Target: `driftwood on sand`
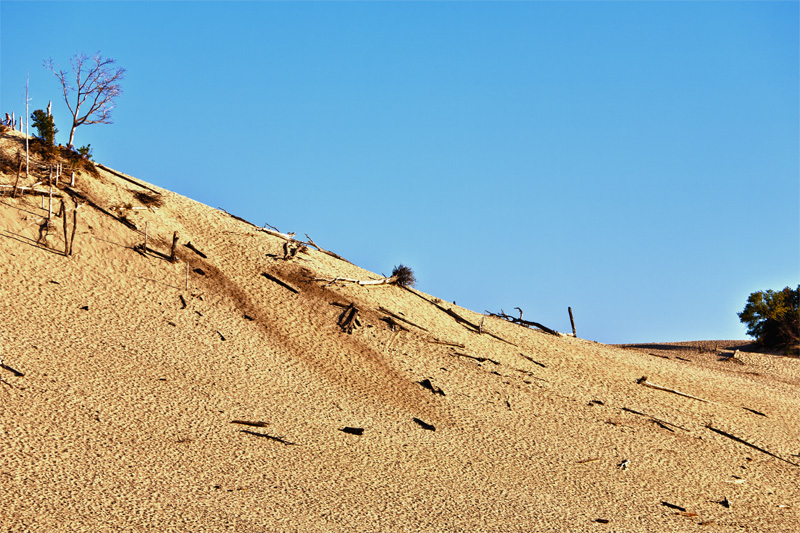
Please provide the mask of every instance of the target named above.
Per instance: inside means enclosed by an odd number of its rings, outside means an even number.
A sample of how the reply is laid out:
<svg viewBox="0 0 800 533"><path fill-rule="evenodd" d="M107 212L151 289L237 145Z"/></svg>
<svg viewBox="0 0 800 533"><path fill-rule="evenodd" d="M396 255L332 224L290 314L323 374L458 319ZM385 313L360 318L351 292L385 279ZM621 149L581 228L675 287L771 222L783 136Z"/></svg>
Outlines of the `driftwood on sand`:
<svg viewBox="0 0 800 533"><path fill-rule="evenodd" d="M508 315L501 309L501 313L493 313L486 311L487 315L502 319L515 324L523 326L528 328L533 327L537 328L546 333L557 336L561 336L558 332L547 327L537 322L525 320L522 317L523 313L521 309L517 307L520 312L520 316L519 318Z"/></svg>

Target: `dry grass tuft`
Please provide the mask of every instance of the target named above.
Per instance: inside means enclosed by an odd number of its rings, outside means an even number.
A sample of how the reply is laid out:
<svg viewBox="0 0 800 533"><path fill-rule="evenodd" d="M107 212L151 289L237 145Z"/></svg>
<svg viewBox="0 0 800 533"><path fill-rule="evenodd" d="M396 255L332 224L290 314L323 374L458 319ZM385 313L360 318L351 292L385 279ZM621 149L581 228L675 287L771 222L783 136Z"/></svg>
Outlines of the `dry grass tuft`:
<svg viewBox="0 0 800 533"><path fill-rule="evenodd" d="M143 205L149 207L161 207L163 204L163 200L160 195L143 191L137 191L133 193L135 198Z"/></svg>
<svg viewBox="0 0 800 533"><path fill-rule="evenodd" d="M402 265L395 266L391 276L396 278L396 284L400 286L407 287L405 286L412 287L415 285L416 281L413 271L410 267Z"/></svg>

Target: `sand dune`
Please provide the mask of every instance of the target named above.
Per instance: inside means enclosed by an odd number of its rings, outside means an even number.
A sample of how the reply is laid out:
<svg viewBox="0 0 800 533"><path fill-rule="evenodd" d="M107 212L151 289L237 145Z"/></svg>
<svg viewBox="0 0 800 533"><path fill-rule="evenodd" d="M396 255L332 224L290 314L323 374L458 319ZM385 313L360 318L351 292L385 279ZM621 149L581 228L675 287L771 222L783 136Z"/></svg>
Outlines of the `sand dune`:
<svg viewBox="0 0 800 533"><path fill-rule="evenodd" d="M617 347L530 329L464 309L413 289L314 281L318 278L378 279L377 275L312 248L284 261L284 240L235 217L127 175L99 168L97 175L79 172L74 189L60 183L55 194L64 198L70 231L73 206L80 204L73 256L65 257L62 219L39 239L49 199L30 195L0 198L0 378L0 531L798 531L800 516L800 360L735 350L740 342L674 349L662 345ZM0 184L14 184L13 158L20 134L6 132L0 141L4 164ZM360 325L348 334L339 324L348 305L358 307ZM177 261L168 261L174 232L178 232ZM147 226L149 252L137 252ZM484 327L480 333L451 314Z"/></svg>

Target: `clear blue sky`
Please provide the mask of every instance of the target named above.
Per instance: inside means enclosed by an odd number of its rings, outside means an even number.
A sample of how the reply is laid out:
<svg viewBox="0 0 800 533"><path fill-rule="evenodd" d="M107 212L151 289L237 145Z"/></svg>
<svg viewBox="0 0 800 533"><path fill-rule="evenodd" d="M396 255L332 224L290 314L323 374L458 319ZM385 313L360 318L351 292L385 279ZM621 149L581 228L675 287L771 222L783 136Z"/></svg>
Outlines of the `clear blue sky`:
<svg viewBox="0 0 800 533"><path fill-rule="evenodd" d="M59 142L66 143L70 124L57 79L41 65L47 57L66 67L72 54L101 52L129 70L111 124L79 127L75 146L91 143L97 161L254 222L310 235L316 242L373 271L387 274L401 262L415 269L419 289L477 311L524 308L526 318L569 332L568 305L573 308L580 337L611 343L746 338L737 316L750 292L800 283L800 50L798 2L18 2L0 2L0 112L24 112L25 73L30 72L31 112L53 102Z"/></svg>

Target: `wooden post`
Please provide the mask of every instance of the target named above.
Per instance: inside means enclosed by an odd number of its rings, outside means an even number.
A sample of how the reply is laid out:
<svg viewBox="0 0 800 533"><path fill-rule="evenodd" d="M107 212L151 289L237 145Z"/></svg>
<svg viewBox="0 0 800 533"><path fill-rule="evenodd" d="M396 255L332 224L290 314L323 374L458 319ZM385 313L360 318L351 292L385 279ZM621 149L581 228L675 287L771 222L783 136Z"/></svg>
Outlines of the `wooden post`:
<svg viewBox="0 0 800 533"><path fill-rule="evenodd" d="M173 239L170 257L170 262L175 262L176 260L176 248L178 240L178 234L176 230L173 235Z"/></svg>
<svg viewBox="0 0 800 533"><path fill-rule="evenodd" d="M148 222L146 222L145 225L145 231L144 242L142 250L145 255L147 252L148 231Z"/></svg>
<svg viewBox="0 0 800 533"><path fill-rule="evenodd" d="M73 226L69 244L69 249L68 254L71 256L73 252L73 244L77 227L77 220L78 208L81 206L76 204L76 205L73 211Z"/></svg>
<svg viewBox="0 0 800 533"><path fill-rule="evenodd" d="M51 219L52 215L52 204L53 172L53 168L51 163L49 170L49 183L48 206L48 224Z"/></svg>
<svg viewBox="0 0 800 533"><path fill-rule="evenodd" d="M29 120L26 120L26 130L25 134L26 146L26 178L30 177L29 176L30 156L29 151ZM26 111L25 116L29 118L29 103L30 99L29 94L29 70L26 79ZM20 117L20 131L22 131L22 117Z"/></svg>
<svg viewBox="0 0 800 533"><path fill-rule="evenodd" d="M65 257L69 255L69 240L67 220L65 201L66 200L62 199L61 208L61 213L63 225L64 241L64 253Z"/></svg>
<svg viewBox="0 0 800 533"><path fill-rule="evenodd" d="M572 329L573 337L577 337L575 325L572 311L571 307L568 307L568 311L570 319Z"/></svg>
<svg viewBox="0 0 800 533"><path fill-rule="evenodd" d="M16 179L14 187L14 191L12 197L12 198L16 198L18 184L22 168L22 161L20 156L19 161L18 170Z"/></svg>

